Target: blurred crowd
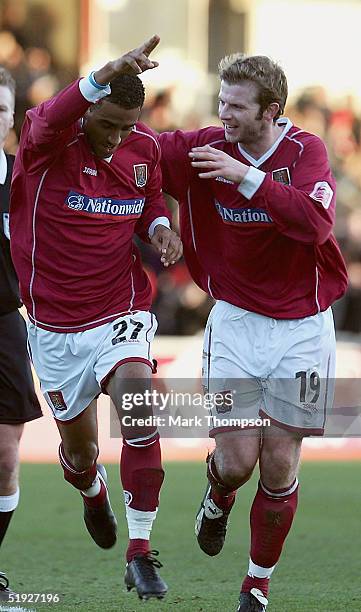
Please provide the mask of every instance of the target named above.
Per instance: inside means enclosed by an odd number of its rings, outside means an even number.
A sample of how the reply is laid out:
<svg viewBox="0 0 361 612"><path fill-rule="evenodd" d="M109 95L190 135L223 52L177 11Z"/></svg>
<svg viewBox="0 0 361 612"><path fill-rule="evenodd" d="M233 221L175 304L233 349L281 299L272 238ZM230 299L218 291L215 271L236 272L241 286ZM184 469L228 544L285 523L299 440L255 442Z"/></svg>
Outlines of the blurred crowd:
<svg viewBox="0 0 361 612"><path fill-rule="evenodd" d="M351 97L337 104L327 99L327 93L320 87L313 87L304 91L287 106L286 113L296 125L319 135L327 145L333 171L338 183L338 202L336 235L346 259L350 278L348 293L334 307L337 331L361 333L361 116ZM10 136L6 147L9 152L16 152L18 137L26 109L48 98L78 75L75 67L63 66L57 62L51 50L51 34L57 22L50 11L35 3L22 22L11 12L12 2L6 4L9 8L1 14L0 47L0 64L9 68L17 83L15 128ZM184 261L169 269L164 269L152 248L140 243L144 263L152 283L154 298L154 309L159 321L159 334L192 335L203 328L213 301L192 282ZM193 112L179 124L172 105L172 90L149 92L141 119L158 132L179 128L196 129L209 123L209 117L204 118ZM174 227L178 225L177 204L168 197L169 206L172 212Z"/></svg>
<svg viewBox="0 0 361 612"><path fill-rule="evenodd" d="M36 3L27 5L21 2L4 0L0 1L0 65L5 66L12 74L16 82L16 99L15 130L11 133L7 148L8 152L15 153L17 146L17 139L27 109L54 95L56 92L78 76L78 70L77 66L62 65L53 52L51 42L54 32L58 26L57 12L52 11L50 7Z"/></svg>

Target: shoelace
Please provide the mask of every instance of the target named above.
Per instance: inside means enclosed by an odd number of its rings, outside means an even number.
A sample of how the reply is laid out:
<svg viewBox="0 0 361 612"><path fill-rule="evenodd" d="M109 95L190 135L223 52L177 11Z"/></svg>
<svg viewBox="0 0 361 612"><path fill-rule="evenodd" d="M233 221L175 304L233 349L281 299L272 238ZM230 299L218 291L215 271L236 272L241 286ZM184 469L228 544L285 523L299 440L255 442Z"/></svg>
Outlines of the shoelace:
<svg viewBox="0 0 361 612"><path fill-rule="evenodd" d="M145 555L136 555L134 558L137 562L141 566L146 578L157 578L156 571L155 573L155 568L160 568L164 566L158 559L154 558L159 555L159 550L151 550Z"/></svg>
<svg viewBox="0 0 361 612"><path fill-rule="evenodd" d="M7 589L9 585L9 581L7 577L4 573L0 572L0 591L4 591Z"/></svg>

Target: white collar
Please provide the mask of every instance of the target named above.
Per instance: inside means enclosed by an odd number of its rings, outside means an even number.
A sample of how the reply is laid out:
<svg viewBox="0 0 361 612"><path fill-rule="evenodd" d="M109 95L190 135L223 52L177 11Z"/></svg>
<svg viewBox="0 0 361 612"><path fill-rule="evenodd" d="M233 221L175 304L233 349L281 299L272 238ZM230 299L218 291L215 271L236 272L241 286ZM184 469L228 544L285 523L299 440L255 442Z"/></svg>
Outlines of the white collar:
<svg viewBox="0 0 361 612"><path fill-rule="evenodd" d="M7 173L7 160L3 149L0 149L0 184L5 184Z"/></svg>
<svg viewBox="0 0 361 612"><path fill-rule="evenodd" d="M283 130L277 139L271 147L259 158L255 159L241 147L238 142L238 148L243 157L244 157L256 168L262 165L274 152L293 125L290 119L285 117L281 117L277 122L280 127L284 124Z"/></svg>

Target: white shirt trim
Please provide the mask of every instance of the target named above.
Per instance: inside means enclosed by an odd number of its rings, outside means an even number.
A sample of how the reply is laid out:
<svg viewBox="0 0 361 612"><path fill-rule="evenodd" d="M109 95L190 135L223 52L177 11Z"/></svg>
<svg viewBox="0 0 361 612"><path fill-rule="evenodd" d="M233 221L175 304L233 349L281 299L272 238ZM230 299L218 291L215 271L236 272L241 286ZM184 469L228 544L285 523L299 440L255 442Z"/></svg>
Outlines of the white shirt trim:
<svg viewBox="0 0 361 612"><path fill-rule="evenodd" d="M265 179L266 173L251 166L250 166L243 180L239 185L237 189L241 194L249 200L253 197Z"/></svg>
<svg viewBox="0 0 361 612"><path fill-rule="evenodd" d="M290 119L283 117L277 120L276 124L281 127L283 123L285 124L282 132L274 143L259 159L255 159L242 148L238 142L238 148L243 157L249 161L253 166L257 168L263 164L274 152L293 125Z"/></svg>
<svg viewBox="0 0 361 612"><path fill-rule="evenodd" d="M0 152L0 184L4 185L6 180L7 172L7 160L3 149L1 149Z"/></svg>
<svg viewBox="0 0 361 612"><path fill-rule="evenodd" d="M159 224L164 226L170 229L170 223L168 218L166 217L158 217L153 221L149 227L148 234L149 234L149 238L152 238L154 234L155 228Z"/></svg>
<svg viewBox="0 0 361 612"><path fill-rule="evenodd" d="M111 89L109 85L104 89L99 89L93 86L89 80L89 77L85 77L79 80L79 89L84 98L89 102L95 103L111 93Z"/></svg>

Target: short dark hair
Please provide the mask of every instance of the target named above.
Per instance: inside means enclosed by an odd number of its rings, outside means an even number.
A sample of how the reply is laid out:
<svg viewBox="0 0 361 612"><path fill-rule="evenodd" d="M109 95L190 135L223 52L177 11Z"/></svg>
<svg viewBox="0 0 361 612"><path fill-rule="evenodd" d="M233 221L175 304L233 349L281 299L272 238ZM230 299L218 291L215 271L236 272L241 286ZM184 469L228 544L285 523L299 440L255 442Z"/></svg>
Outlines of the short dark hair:
<svg viewBox="0 0 361 612"><path fill-rule="evenodd" d="M138 76L126 74L121 74L114 79L110 84L111 90L111 94L102 99L104 100L118 105L123 108L127 109L142 108L145 98L145 90L142 82Z"/></svg>
<svg viewBox="0 0 361 612"><path fill-rule="evenodd" d="M8 87L12 94L15 101L15 92L16 86L14 78L12 76L8 70L2 66L0 66L0 86Z"/></svg>

